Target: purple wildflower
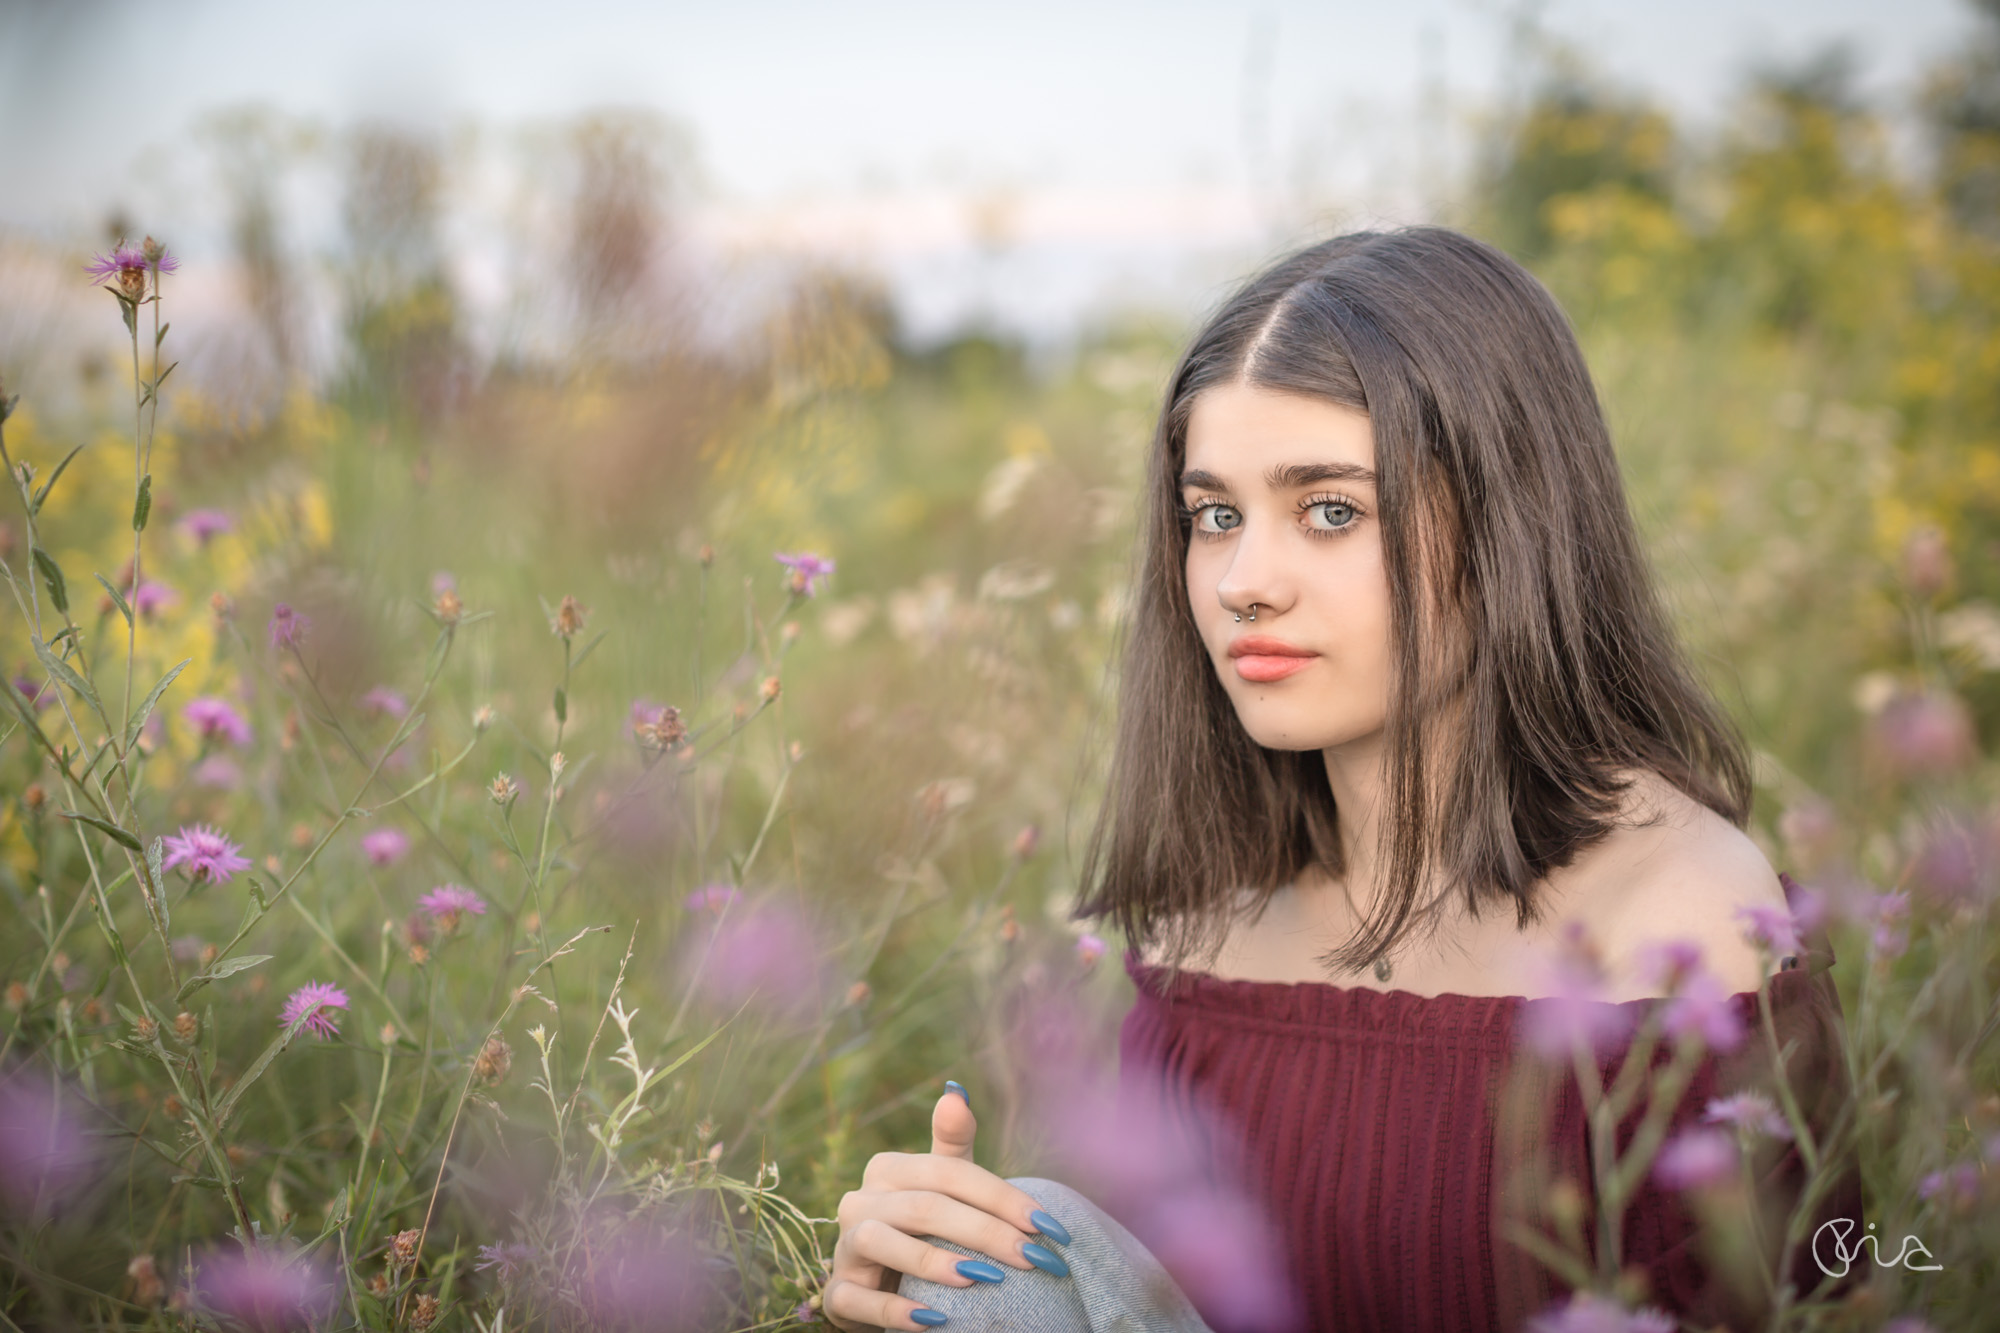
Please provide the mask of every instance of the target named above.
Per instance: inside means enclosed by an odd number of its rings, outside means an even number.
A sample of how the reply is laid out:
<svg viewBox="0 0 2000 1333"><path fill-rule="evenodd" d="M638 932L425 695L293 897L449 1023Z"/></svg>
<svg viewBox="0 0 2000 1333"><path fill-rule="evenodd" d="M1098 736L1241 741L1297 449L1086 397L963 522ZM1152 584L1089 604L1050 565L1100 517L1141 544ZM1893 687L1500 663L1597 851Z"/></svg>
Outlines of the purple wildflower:
<svg viewBox="0 0 2000 1333"><path fill-rule="evenodd" d="M496 1245L483 1245L479 1247L480 1260L474 1265L475 1271L495 1270L499 1280L504 1283L512 1280L518 1270L526 1265L534 1256L534 1251L527 1245L516 1242L507 1242Z"/></svg>
<svg viewBox="0 0 2000 1333"><path fill-rule="evenodd" d="M1969 1204L1978 1198L1981 1182L1981 1172L1977 1163L1963 1162L1927 1175L1918 1185L1918 1196L1926 1201L1936 1199L1948 1207L1957 1207Z"/></svg>
<svg viewBox="0 0 2000 1333"><path fill-rule="evenodd" d="M1546 1059L1567 1060L1576 1042L1601 1053L1630 1033L1634 1016L1622 1006L1607 1002L1605 976L1594 945L1578 922L1567 922L1559 945L1543 964L1542 993L1521 1008L1517 1030L1521 1044Z"/></svg>
<svg viewBox="0 0 2000 1333"><path fill-rule="evenodd" d="M766 1009L785 1011L810 999L820 986L819 945L802 915L784 906L769 902L734 910L710 931L690 932L684 947L694 956L685 959L685 972L697 972L699 988L705 997L723 1009L733 1009L752 998Z"/></svg>
<svg viewBox="0 0 2000 1333"><path fill-rule="evenodd" d="M1636 1311L1628 1311L1614 1301L1593 1292L1578 1292L1561 1305L1551 1307L1530 1320L1526 1326L1527 1333L1674 1333L1678 1326L1673 1317L1654 1307L1646 1307Z"/></svg>
<svg viewBox="0 0 2000 1333"><path fill-rule="evenodd" d="M410 708L404 694L388 686L377 686L366 692L361 699L362 706L369 711L384 714L399 719L407 715Z"/></svg>
<svg viewBox="0 0 2000 1333"><path fill-rule="evenodd" d="M1710 1050L1731 1051L1742 1043L1747 1030L1731 996L1713 974L1703 971L1688 977L1677 994L1668 1000L1663 1023L1664 1032L1675 1038L1698 1035Z"/></svg>
<svg viewBox="0 0 2000 1333"><path fill-rule="evenodd" d="M1865 909L1873 918L1872 944L1877 955L1886 958L1896 958L1906 950L1908 943L1906 920L1910 904L1910 896L1906 890L1873 896L1866 901Z"/></svg>
<svg viewBox="0 0 2000 1333"><path fill-rule="evenodd" d="M408 836L399 828L389 826L373 830L363 836L361 840L362 849L371 863L376 866L388 866L399 860L407 853L410 843Z"/></svg>
<svg viewBox="0 0 2000 1333"><path fill-rule="evenodd" d="M486 914L487 905L481 896L471 889L452 883L447 883L438 886L419 900L419 906L435 920L447 932L454 930L464 916Z"/></svg>
<svg viewBox="0 0 2000 1333"><path fill-rule="evenodd" d="M180 521L179 527L200 545L205 546L215 537L233 530L234 525L232 516L225 511L213 508L201 508L187 512Z"/></svg>
<svg viewBox="0 0 2000 1333"><path fill-rule="evenodd" d="M204 740L219 738L238 746L247 746L252 740L252 730L249 723L225 700L211 696L202 696L191 701L181 709L182 718L197 730Z"/></svg>
<svg viewBox="0 0 2000 1333"><path fill-rule="evenodd" d="M809 597L815 595L819 580L833 573L835 569L835 562L810 553L785 554L776 552L774 558L792 570L787 586L795 593Z"/></svg>
<svg viewBox="0 0 2000 1333"><path fill-rule="evenodd" d="M202 1261L198 1289L204 1305L253 1329L286 1329L312 1324L324 1316L337 1297L333 1274L325 1265L308 1259L292 1259L262 1245L255 1249L218 1251Z"/></svg>
<svg viewBox="0 0 2000 1333"><path fill-rule="evenodd" d="M1104 955L1107 949L1106 941L1094 934L1086 933L1078 938L1075 947L1077 958L1087 967L1094 966Z"/></svg>
<svg viewBox="0 0 2000 1333"><path fill-rule="evenodd" d="M57 699L53 685L41 682L24 672L13 677L12 686L22 696L30 700L34 709L38 712L52 706Z"/></svg>
<svg viewBox="0 0 2000 1333"><path fill-rule="evenodd" d="M806 1323L813 1323L818 1322L820 1317L819 1312L808 1300L800 1303L792 1313L792 1318L795 1322Z"/></svg>
<svg viewBox="0 0 2000 1333"><path fill-rule="evenodd" d="M455 576L448 571L438 571L433 574L431 581L431 590L434 596L450 591L456 591L456 583Z"/></svg>
<svg viewBox="0 0 2000 1333"><path fill-rule="evenodd" d="M1700 944L1688 939L1671 939L1643 944L1635 956L1635 970L1648 985L1657 986L1670 994L1679 991L1689 976L1697 974L1704 958Z"/></svg>
<svg viewBox="0 0 2000 1333"><path fill-rule="evenodd" d="M143 276L148 266L143 252L138 246L120 245L107 254L96 255L86 267L86 271L94 276L92 285L98 285L115 278L123 280L127 273Z"/></svg>
<svg viewBox="0 0 2000 1333"><path fill-rule="evenodd" d="M700 911L721 912L725 907L739 899L740 893L732 886L721 884L710 884L700 887L686 896L685 905L689 911Z"/></svg>
<svg viewBox="0 0 2000 1333"><path fill-rule="evenodd" d="M274 649L297 649L311 626L309 618L295 611L287 603L279 603L274 606L268 627L270 646Z"/></svg>
<svg viewBox="0 0 2000 1333"><path fill-rule="evenodd" d="M1711 1124L1730 1124L1740 1130L1786 1140L1793 1139L1792 1130L1767 1096L1757 1092L1742 1092L1723 1098L1710 1099L1703 1114L1703 1122Z"/></svg>
<svg viewBox="0 0 2000 1333"><path fill-rule="evenodd" d="M0 1084L0 1216L27 1216L57 1202L83 1182L94 1158L93 1144L75 1113L83 1105L82 1098L69 1094L57 1077L27 1065L10 1070Z"/></svg>
<svg viewBox="0 0 2000 1333"><path fill-rule="evenodd" d="M1652 1173L1655 1180L1667 1189L1683 1190L1716 1184L1729 1178L1738 1168L1738 1154L1733 1134L1717 1129L1694 1128L1682 1132L1663 1145L1653 1165Z"/></svg>
<svg viewBox="0 0 2000 1333"><path fill-rule="evenodd" d="M236 873L249 869L251 861L240 854L240 847L230 841L218 830L203 824L182 827L177 834L163 839L164 853L163 869L185 867L189 879L195 883L221 883L229 881Z"/></svg>
<svg viewBox="0 0 2000 1333"><path fill-rule="evenodd" d="M240 767L226 755L216 754L204 759L191 770L190 777L197 786L227 790L232 790L241 785L242 775Z"/></svg>
<svg viewBox="0 0 2000 1333"><path fill-rule="evenodd" d="M136 613L145 616L181 600L178 591L165 583L154 580L148 580L140 584L132 596L131 605Z"/></svg>
<svg viewBox="0 0 2000 1333"><path fill-rule="evenodd" d="M1743 934L1754 944L1777 955L1797 954L1800 947L1798 926L1790 909L1761 905L1737 908L1733 916L1747 924Z"/></svg>
<svg viewBox="0 0 2000 1333"><path fill-rule="evenodd" d="M280 1025L287 1028L311 1011L304 1028L322 1041L338 1035L338 1011L349 1008L349 997L343 989L327 983L310 982L294 991L288 998L280 1014Z"/></svg>
<svg viewBox="0 0 2000 1333"><path fill-rule="evenodd" d="M1976 731L1968 708L1956 695L1937 691L1902 692L1885 704L1873 720L1870 739L1875 749L1895 772L1906 777L1935 776L1950 773L1969 763L1977 753Z"/></svg>

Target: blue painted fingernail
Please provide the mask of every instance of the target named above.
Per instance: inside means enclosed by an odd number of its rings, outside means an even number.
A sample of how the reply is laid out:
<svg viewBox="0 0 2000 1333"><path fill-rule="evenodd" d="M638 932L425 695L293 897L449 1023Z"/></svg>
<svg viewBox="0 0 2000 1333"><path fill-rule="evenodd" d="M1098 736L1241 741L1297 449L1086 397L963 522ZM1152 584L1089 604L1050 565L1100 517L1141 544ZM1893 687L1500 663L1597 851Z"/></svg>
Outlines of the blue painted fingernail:
<svg viewBox="0 0 2000 1333"><path fill-rule="evenodd" d="M1037 1209L1030 1212L1029 1217L1036 1230L1058 1244L1067 1246L1072 1243L1072 1236L1063 1225L1045 1211Z"/></svg>
<svg viewBox="0 0 2000 1333"><path fill-rule="evenodd" d="M945 1314L932 1309L920 1307L911 1311L909 1317L917 1324L928 1327L933 1327L945 1324L948 1318Z"/></svg>
<svg viewBox="0 0 2000 1333"><path fill-rule="evenodd" d="M957 1093L966 1104L970 1110L969 1095L964 1087L956 1081L947 1080L945 1085L948 1092Z"/></svg>
<svg viewBox="0 0 2000 1333"><path fill-rule="evenodd" d="M1057 1277L1069 1277L1070 1270L1066 1262L1052 1251L1040 1245L1032 1243L1023 1243L1023 1257L1039 1268Z"/></svg>
<svg viewBox="0 0 2000 1333"><path fill-rule="evenodd" d="M993 1263L980 1260L967 1259L956 1263L956 1271L964 1276L983 1282L998 1283L1004 1280L1005 1274L1003 1270Z"/></svg>

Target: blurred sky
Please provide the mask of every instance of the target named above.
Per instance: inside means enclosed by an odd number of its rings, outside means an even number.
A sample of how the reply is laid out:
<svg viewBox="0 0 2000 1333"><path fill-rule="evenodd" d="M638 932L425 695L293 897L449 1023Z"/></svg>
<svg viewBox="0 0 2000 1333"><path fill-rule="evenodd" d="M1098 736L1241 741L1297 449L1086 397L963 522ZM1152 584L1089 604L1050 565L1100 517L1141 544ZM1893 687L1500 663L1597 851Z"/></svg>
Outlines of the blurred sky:
<svg viewBox="0 0 2000 1333"><path fill-rule="evenodd" d="M189 145L195 118L214 107L260 101L335 125L384 116L436 128L521 125L612 102L661 108L690 130L700 165L704 227L726 240L868 253L889 267L932 264L929 277L897 273L898 286L944 281L980 243L962 200L1005 194L1013 242L1060 242L1031 272L980 279L990 291L944 295L936 320L1049 283L1055 310L1123 288L1104 266L1123 252L1241 242L1258 234L1261 201L1280 195L1333 203L1362 218L1420 215L1435 184L1463 162L1479 113L1509 91L1512 25L1526 12L1618 80L1655 94L1687 120L1713 119L1756 64L1800 59L1834 39L1853 45L1867 86L1893 104L1970 23L1964 0L1552 0L1529 7L1492 0L1242 3L1231 0L1015 0L1007 5L887 0L527 4L520 0L357 0L315 5L246 0L141 5L118 0L0 0L0 228L60 242L96 241L107 210L170 220L194 257L224 238Z"/></svg>

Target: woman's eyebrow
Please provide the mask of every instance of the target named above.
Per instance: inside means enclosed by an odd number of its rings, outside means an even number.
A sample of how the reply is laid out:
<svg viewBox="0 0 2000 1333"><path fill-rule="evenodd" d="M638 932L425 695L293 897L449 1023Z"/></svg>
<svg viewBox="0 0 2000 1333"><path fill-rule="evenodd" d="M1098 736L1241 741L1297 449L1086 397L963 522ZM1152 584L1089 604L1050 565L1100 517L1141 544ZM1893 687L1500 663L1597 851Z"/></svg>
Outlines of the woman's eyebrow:
<svg viewBox="0 0 2000 1333"><path fill-rule="evenodd" d="M1342 481L1374 486L1378 478L1372 470L1353 463L1337 462L1278 464L1265 473L1265 482L1273 490L1294 489L1326 481ZM1229 489L1226 483L1217 475L1202 469L1189 469L1182 474L1179 484L1182 488L1195 487L1225 491Z"/></svg>

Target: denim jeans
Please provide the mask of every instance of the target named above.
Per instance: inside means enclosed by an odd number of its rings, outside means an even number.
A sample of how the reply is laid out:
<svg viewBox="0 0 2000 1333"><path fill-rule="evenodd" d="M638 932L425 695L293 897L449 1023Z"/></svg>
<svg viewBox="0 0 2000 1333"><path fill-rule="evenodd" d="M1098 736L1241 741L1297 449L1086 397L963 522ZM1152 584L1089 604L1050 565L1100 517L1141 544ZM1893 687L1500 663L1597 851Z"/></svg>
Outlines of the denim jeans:
<svg viewBox="0 0 2000 1333"><path fill-rule="evenodd" d="M1060 1279L1036 1267L1025 1272L1001 1263L1006 1278L998 1284L978 1282L963 1288L942 1285L909 1275L902 1277L898 1293L948 1316L947 1330L1019 1333L1213 1333L1158 1261L1124 1226L1080 1193L1054 1180L1019 1176L1008 1181L1032 1197L1071 1233L1067 1246L1042 1241L1066 1260L1071 1276ZM920 1238L961 1255L993 1261L991 1256L933 1237Z"/></svg>

